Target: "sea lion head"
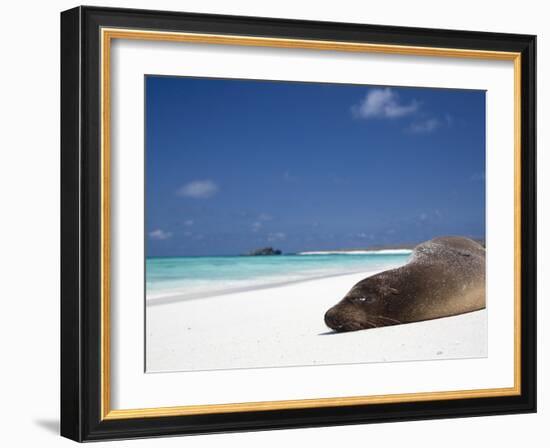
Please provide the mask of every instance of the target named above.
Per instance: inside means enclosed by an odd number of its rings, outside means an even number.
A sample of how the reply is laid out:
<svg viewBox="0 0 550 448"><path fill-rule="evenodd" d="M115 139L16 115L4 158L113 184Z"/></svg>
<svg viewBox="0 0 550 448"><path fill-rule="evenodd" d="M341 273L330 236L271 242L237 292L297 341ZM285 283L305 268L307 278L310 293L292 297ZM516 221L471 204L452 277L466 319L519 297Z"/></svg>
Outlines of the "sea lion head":
<svg viewBox="0 0 550 448"><path fill-rule="evenodd" d="M342 300L326 312L324 318L326 325L333 330L340 332L353 331L395 324L400 322L387 316L388 303L392 296L399 294L398 290L392 287L381 277L374 276L363 280L356 284L346 295Z"/></svg>

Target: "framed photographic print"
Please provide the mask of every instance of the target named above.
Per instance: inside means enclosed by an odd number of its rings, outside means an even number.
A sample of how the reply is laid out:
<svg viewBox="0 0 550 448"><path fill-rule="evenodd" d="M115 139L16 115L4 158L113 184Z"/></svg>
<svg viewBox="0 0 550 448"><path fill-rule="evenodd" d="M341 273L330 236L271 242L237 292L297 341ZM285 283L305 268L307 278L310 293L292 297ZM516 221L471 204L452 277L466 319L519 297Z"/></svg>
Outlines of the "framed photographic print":
<svg viewBox="0 0 550 448"><path fill-rule="evenodd" d="M62 222L61 434L80 441L532 412L536 410L535 36L88 7L80 7L61 13L61 120Z"/></svg>

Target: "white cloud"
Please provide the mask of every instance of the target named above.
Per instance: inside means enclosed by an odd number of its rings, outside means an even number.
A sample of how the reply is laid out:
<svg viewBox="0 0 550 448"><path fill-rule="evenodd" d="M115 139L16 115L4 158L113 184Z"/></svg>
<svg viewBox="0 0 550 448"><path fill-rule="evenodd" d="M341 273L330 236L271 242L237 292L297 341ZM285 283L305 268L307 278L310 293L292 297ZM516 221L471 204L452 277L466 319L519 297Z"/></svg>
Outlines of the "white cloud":
<svg viewBox="0 0 550 448"><path fill-rule="evenodd" d="M258 221L256 221L251 224L252 230L253 232L257 232L261 229L263 225L262 222Z"/></svg>
<svg viewBox="0 0 550 448"><path fill-rule="evenodd" d="M185 221L184 220L184 225L187 226L192 226L194 223L194 221L190 219Z"/></svg>
<svg viewBox="0 0 550 448"><path fill-rule="evenodd" d="M271 242L281 241L285 239L286 239L286 234L282 232L276 232L272 233L269 233L267 237L268 241Z"/></svg>
<svg viewBox="0 0 550 448"><path fill-rule="evenodd" d="M401 103L398 94L390 88L385 88L381 89L371 89L367 94L360 104L353 107L352 112L359 117L367 119L374 118L397 118L413 114L419 109L419 103L415 100L407 104Z"/></svg>
<svg viewBox="0 0 550 448"><path fill-rule="evenodd" d="M269 221L273 219L271 215L265 213L261 213L258 217L258 220L263 221Z"/></svg>
<svg viewBox="0 0 550 448"><path fill-rule="evenodd" d="M165 231L161 229L156 229L150 232L149 231L149 235L150 239L155 240L164 240L169 239L172 235L172 233L170 232Z"/></svg>
<svg viewBox="0 0 550 448"><path fill-rule="evenodd" d="M441 126L440 120L436 118L429 118L422 121L415 122L410 125L409 130L414 133L421 134L425 134L433 132Z"/></svg>
<svg viewBox="0 0 550 448"><path fill-rule="evenodd" d="M196 199L204 199L209 198L213 196L219 191L219 187L214 181L206 179L207 180L197 180L190 182L178 189L177 194L180 196L188 197Z"/></svg>

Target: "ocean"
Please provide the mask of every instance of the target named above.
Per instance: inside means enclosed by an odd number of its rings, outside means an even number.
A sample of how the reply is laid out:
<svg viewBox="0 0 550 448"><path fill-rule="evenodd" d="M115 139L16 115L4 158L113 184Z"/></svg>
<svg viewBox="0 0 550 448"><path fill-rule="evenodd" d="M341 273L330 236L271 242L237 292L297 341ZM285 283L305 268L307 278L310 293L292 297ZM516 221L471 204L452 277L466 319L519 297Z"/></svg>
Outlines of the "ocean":
<svg viewBox="0 0 550 448"><path fill-rule="evenodd" d="M406 263L411 251L407 250L382 250L384 251L330 252L311 252L299 254L270 256L158 257L146 258L146 296L149 303L162 298L171 298L188 299L206 297L248 290L265 288L302 281L360 272L373 272L392 268Z"/></svg>

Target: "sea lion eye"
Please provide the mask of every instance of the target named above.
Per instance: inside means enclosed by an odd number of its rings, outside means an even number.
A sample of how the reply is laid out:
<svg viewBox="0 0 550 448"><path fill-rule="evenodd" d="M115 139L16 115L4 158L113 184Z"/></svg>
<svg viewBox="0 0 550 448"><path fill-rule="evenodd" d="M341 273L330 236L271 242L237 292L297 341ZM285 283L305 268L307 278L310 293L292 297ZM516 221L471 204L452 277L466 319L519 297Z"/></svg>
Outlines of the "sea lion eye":
<svg viewBox="0 0 550 448"><path fill-rule="evenodd" d="M371 296L367 297L360 297L356 298L357 301L365 303L373 303L375 300L375 298Z"/></svg>

